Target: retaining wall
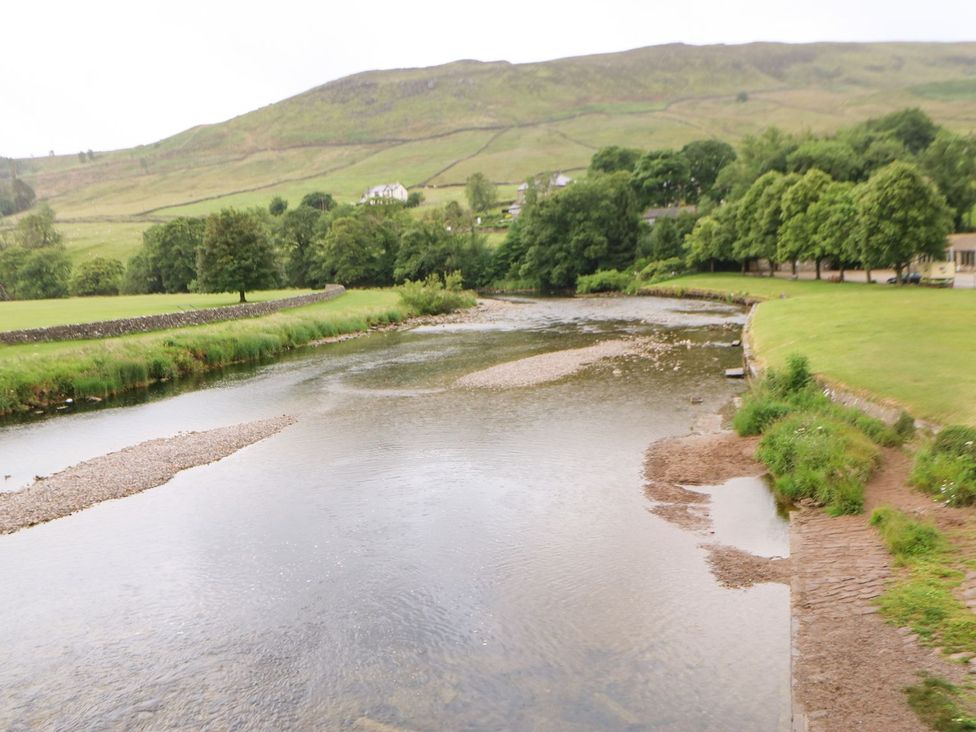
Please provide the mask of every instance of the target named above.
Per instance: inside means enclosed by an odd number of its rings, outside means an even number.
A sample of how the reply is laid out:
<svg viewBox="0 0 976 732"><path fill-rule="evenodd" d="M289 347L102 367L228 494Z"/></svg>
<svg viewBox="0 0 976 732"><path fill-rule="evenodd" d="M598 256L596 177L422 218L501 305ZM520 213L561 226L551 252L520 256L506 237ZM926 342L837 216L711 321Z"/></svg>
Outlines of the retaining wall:
<svg viewBox="0 0 976 732"><path fill-rule="evenodd" d="M322 291L310 294L257 303L247 303L235 305L86 323L63 325L32 329L5 331L0 332L0 343L12 345L37 342L103 338L159 330L267 315L280 310L334 299L346 292L342 285L329 285Z"/></svg>

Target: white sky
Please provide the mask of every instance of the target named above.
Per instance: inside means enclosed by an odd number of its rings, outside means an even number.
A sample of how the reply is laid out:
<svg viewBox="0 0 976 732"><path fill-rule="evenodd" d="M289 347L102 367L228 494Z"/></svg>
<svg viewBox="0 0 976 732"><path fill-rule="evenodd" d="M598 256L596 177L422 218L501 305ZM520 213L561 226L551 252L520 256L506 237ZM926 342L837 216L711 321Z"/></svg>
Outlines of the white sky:
<svg viewBox="0 0 976 732"><path fill-rule="evenodd" d="M621 50L664 43L741 43L758 40L785 41L976 40L976 0L690 0L663 2L656 0L446 2L442 0L356 0L304 2L297 0L9 0L0 11L0 156L24 156L112 149L150 143L200 123L219 122L343 76L368 69L435 65L463 58L523 62Z"/></svg>

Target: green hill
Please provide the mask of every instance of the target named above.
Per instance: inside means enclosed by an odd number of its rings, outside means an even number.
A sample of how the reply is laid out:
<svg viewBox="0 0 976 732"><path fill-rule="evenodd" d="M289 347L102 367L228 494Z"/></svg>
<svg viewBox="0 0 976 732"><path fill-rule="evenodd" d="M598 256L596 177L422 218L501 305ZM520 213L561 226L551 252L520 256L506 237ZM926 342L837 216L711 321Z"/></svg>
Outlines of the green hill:
<svg viewBox="0 0 976 732"><path fill-rule="evenodd" d="M501 62L460 61L432 68L366 72L325 84L296 96L218 124L197 127L153 144L102 154L83 164L76 155L18 161L20 173L55 209L70 241L82 243L76 256L123 252L138 245L138 233L148 222L182 214L202 214L227 205L263 205L276 194L294 202L309 190L327 190L341 200L355 200L368 185L395 180L423 192L430 203L461 197L464 178L479 169L511 193L518 182L540 170L580 170L596 149L611 143L643 148L681 145L693 139L714 136L733 142L773 124L792 131L825 132L900 108L918 105L944 126L964 132L976 129L976 43L788 44L761 43L738 46L658 46L617 53L518 65Z"/></svg>

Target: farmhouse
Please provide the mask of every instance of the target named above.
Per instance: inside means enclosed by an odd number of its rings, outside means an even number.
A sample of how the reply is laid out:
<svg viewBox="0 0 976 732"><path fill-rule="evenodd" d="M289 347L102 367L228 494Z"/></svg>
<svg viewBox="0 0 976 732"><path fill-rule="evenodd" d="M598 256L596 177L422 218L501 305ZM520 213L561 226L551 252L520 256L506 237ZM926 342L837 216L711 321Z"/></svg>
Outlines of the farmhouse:
<svg viewBox="0 0 976 732"><path fill-rule="evenodd" d="M550 176L547 184L542 180L540 176L534 179L535 184L539 189L541 193L546 193L566 187L571 183L573 179L561 173L555 173ZM525 202L525 198L530 186L530 181L525 181L517 189L516 200L514 204L507 209L507 213L514 218L518 217Z"/></svg>
<svg viewBox="0 0 976 732"><path fill-rule="evenodd" d="M947 250L947 259L955 264L957 270L960 271L970 272L976 270L976 233L964 233L960 234L954 234L949 237L949 242Z"/></svg>
<svg viewBox="0 0 976 732"><path fill-rule="evenodd" d="M395 201L405 203L408 198L408 193L406 188L398 182L379 185L369 188L360 199L360 203L367 203L371 204L391 202Z"/></svg>

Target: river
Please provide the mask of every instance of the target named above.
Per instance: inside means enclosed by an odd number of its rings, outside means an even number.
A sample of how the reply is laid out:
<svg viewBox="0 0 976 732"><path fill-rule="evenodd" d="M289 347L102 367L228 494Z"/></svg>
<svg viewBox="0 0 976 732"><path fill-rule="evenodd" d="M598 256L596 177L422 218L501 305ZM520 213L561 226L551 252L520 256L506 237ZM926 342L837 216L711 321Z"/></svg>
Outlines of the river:
<svg viewBox="0 0 976 732"><path fill-rule="evenodd" d="M185 471L163 486L0 538L0 729L288 728L342 730L788 730L789 726L789 596L782 584L728 591L712 578L700 543L715 540L769 556L788 553L788 530L763 482L746 478L711 490L714 536L683 531L652 514L643 490L642 451L656 438L687 433L699 418L719 410L742 386L724 379L722 369L739 364L742 352L729 347L744 319L741 310L720 304L649 298L523 300L481 322L413 328L302 351L274 364L226 375L198 391L157 395L143 403L0 427L0 462L6 491L77 462L146 439L288 413L298 424L219 462ZM458 376L498 363L636 333L679 344L660 363L634 358L599 363L557 382L503 391L454 388Z"/></svg>

